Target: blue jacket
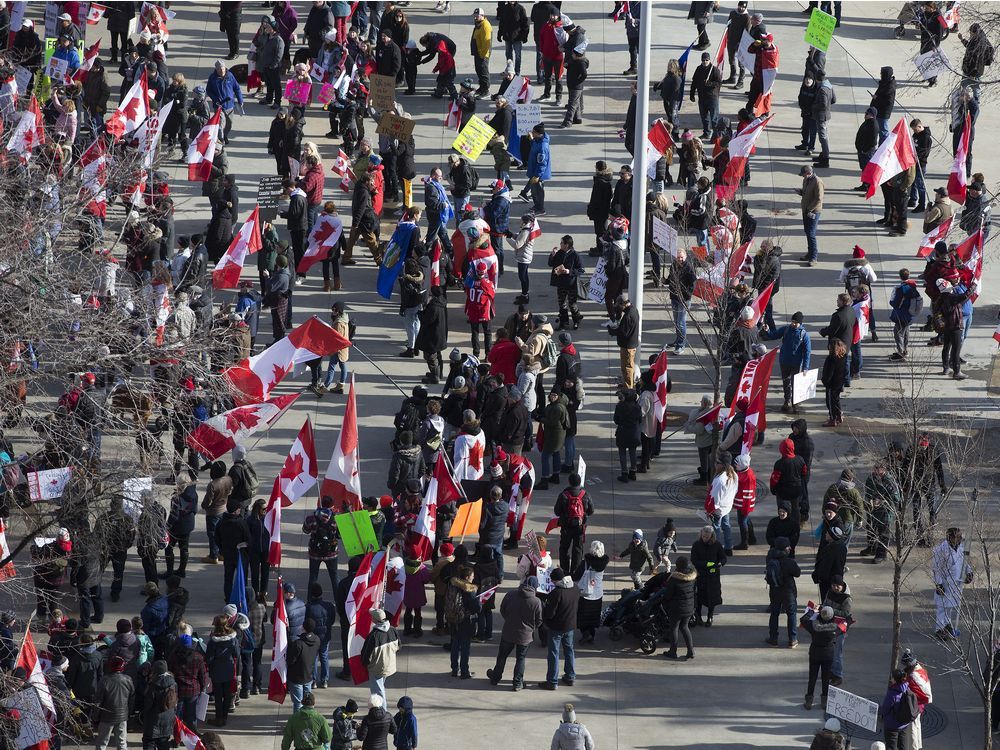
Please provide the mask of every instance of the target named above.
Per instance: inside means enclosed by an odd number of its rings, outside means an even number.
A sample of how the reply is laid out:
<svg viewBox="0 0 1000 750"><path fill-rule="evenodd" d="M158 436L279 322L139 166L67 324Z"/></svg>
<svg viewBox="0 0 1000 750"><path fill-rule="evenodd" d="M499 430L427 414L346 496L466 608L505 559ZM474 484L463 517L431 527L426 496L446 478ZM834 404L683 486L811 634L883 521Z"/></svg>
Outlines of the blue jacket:
<svg viewBox="0 0 1000 750"><path fill-rule="evenodd" d="M971 319L973 308L973 303L970 298L966 298L962 305L961 309L963 317L963 321L967 321ZM955 292L959 294L964 294L968 291L968 287L964 284L960 283L955 285Z"/></svg>
<svg viewBox="0 0 1000 750"><path fill-rule="evenodd" d="M288 623L288 634L289 640L296 638L303 632L303 626L306 615L306 606L304 600L297 598L285 601L286 611L286 615Z"/></svg>
<svg viewBox="0 0 1000 750"><path fill-rule="evenodd" d="M551 168L549 144L549 134L544 134L541 139L532 139L530 152L526 166L528 178L537 177L542 181L551 179Z"/></svg>
<svg viewBox="0 0 1000 750"><path fill-rule="evenodd" d="M896 685L890 685L881 704L881 711L885 728L893 731L902 729L910 725L908 723L902 724L896 719L895 712L895 708L900 702L904 694L910 691L906 683Z"/></svg>
<svg viewBox="0 0 1000 750"><path fill-rule="evenodd" d="M333 604L322 599L314 599L310 598L305 610L305 617L313 620L315 624L314 633L319 639L321 643L330 641L331 636L331 632L336 616L336 611Z"/></svg>
<svg viewBox="0 0 1000 750"><path fill-rule="evenodd" d="M68 71L72 72L76 70L80 67L80 59L78 51L75 47L71 46L67 48L58 47L53 54L53 57L67 62Z"/></svg>
<svg viewBox="0 0 1000 750"><path fill-rule="evenodd" d="M242 107L243 99L240 86L231 72L227 70L226 75L220 78L214 71L209 77L206 84L206 96L210 98L216 106L220 107L225 111L232 111L237 101Z"/></svg>
<svg viewBox="0 0 1000 750"><path fill-rule="evenodd" d="M152 639L156 638L165 634L168 627L168 616L169 604L167 598L162 595L149 601L142 609L140 614L143 622L143 628L148 636Z"/></svg>
<svg viewBox="0 0 1000 750"><path fill-rule="evenodd" d="M412 714L413 708L412 700L407 696L403 696L398 703L400 710L393 718L391 728L394 737L393 743L396 750L410 750L417 747L418 737L418 730L416 717Z"/></svg>
<svg viewBox="0 0 1000 750"><path fill-rule="evenodd" d="M767 340L781 339L779 354L779 364L784 367L796 367L803 371L809 369L811 357L811 338L803 326L796 328L790 325L785 325L766 333L761 337Z"/></svg>
<svg viewBox="0 0 1000 750"><path fill-rule="evenodd" d="M489 224L492 231L496 233L506 233L509 229L509 218L511 202L511 198L510 191L505 187L500 190L500 192L492 196L490 203L486 205L485 217Z"/></svg>
<svg viewBox="0 0 1000 750"><path fill-rule="evenodd" d="M912 322L911 307L910 303L912 299L920 297L921 293L914 281L904 281L894 289L889 302L891 309L890 316L890 320L901 325L907 325Z"/></svg>

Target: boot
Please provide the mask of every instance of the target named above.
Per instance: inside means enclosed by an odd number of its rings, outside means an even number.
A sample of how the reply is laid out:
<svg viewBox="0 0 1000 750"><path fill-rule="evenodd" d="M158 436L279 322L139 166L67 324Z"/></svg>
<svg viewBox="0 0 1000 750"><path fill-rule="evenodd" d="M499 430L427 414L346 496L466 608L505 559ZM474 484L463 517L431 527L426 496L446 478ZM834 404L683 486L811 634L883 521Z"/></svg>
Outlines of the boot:
<svg viewBox="0 0 1000 750"><path fill-rule="evenodd" d="M734 87L738 90L742 89L744 85L744 74L740 74L737 81Z"/></svg>
<svg viewBox="0 0 1000 750"><path fill-rule="evenodd" d="M580 324L584 318L583 314L577 313L573 315L573 330L577 330L579 328Z"/></svg>
<svg viewBox="0 0 1000 750"><path fill-rule="evenodd" d="M342 288L342 282L340 276L335 276L333 282L333 291L340 291Z"/></svg>
<svg viewBox="0 0 1000 750"><path fill-rule="evenodd" d="M332 283L328 280L324 280L323 290L324 292L328 292L332 291L331 284Z"/></svg>
<svg viewBox="0 0 1000 750"><path fill-rule="evenodd" d="M538 101L548 100L551 96L551 84L547 83L544 90L543 94L538 99Z"/></svg>
<svg viewBox="0 0 1000 750"><path fill-rule="evenodd" d="M752 521L748 520L747 522L748 534L748 544L751 546L756 545L757 541Z"/></svg>
<svg viewBox="0 0 1000 750"><path fill-rule="evenodd" d="M549 478L549 484L558 487L561 483L560 473L553 473Z"/></svg>
<svg viewBox="0 0 1000 750"><path fill-rule="evenodd" d="M811 710L813 705L813 694L807 694L804 699L804 710Z"/></svg>
<svg viewBox="0 0 1000 750"><path fill-rule="evenodd" d="M733 549L738 550L748 550L747 538L746 530L740 527L740 543Z"/></svg>

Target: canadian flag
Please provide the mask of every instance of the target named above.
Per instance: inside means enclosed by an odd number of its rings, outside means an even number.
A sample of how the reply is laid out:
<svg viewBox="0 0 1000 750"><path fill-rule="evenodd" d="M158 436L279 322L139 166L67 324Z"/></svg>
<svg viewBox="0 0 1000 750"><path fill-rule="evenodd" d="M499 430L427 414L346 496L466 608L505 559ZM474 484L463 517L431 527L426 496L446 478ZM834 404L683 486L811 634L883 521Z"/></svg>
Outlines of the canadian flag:
<svg viewBox="0 0 1000 750"><path fill-rule="evenodd" d="M772 281L768 286L764 288L750 306L755 316L751 320L751 325L755 325L760 321L764 311L767 307L773 292L774 282Z"/></svg>
<svg viewBox="0 0 1000 750"><path fill-rule="evenodd" d="M26 675L25 682L34 687L42 707L51 719L55 719L56 713L53 699L48 682L42 669L30 630L26 629L22 646L15 667L23 669Z"/></svg>
<svg viewBox="0 0 1000 750"><path fill-rule="evenodd" d="M738 187L745 171L748 160L758 138L773 116L769 115L767 117L757 118L731 139L728 147L729 151L729 160L722 178L722 182L716 185L716 195L718 200L730 200L734 198Z"/></svg>
<svg viewBox="0 0 1000 750"><path fill-rule="evenodd" d="M720 402L696 418L696 421L702 424L707 425L711 424L716 425L721 424L721 411L722 405Z"/></svg>
<svg viewBox="0 0 1000 750"><path fill-rule="evenodd" d="M27 109L21 113L17 124L6 146L6 151L12 151L19 154L26 160L30 158L34 149L45 143L44 121L36 98L33 93Z"/></svg>
<svg viewBox="0 0 1000 750"><path fill-rule="evenodd" d="M270 541L268 553L268 563L272 566L280 566L282 553L281 544L281 503L274 503L266 510L263 523L270 536Z"/></svg>
<svg viewBox="0 0 1000 750"><path fill-rule="evenodd" d="M163 127L169 116L174 103L172 99L157 112L152 114L136 132L139 149L139 153L143 155L142 164L147 170L152 168L161 138Z"/></svg>
<svg viewBox="0 0 1000 750"><path fill-rule="evenodd" d="M320 262L328 257L330 253L340 240L343 233L343 223L339 216L320 213L317 218L309 235L306 250L296 268L298 274L305 274L315 263Z"/></svg>
<svg viewBox="0 0 1000 750"><path fill-rule="evenodd" d="M340 184L340 190L346 193L350 193L353 188L353 182L356 177L352 169L348 168L342 177Z"/></svg>
<svg viewBox="0 0 1000 750"><path fill-rule="evenodd" d="M398 626L400 618L403 612L404 602L403 597L406 578L406 572L403 557L396 555L389 558L386 562L385 591L383 608L392 627Z"/></svg>
<svg viewBox="0 0 1000 750"><path fill-rule="evenodd" d="M669 129L662 118L656 120L650 128L647 135L646 151L647 161L647 176L651 179L655 178L657 161L665 155L674 145Z"/></svg>
<svg viewBox="0 0 1000 750"><path fill-rule="evenodd" d="M937 17L942 27L946 29L953 29L958 25L960 18L960 12L959 10L960 0L956 0L952 2L947 11Z"/></svg>
<svg viewBox="0 0 1000 750"><path fill-rule="evenodd" d="M533 221L530 231L528 239L532 241L536 239L542 235L542 231L539 223L536 217Z"/></svg>
<svg viewBox="0 0 1000 750"><path fill-rule="evenodd" d="M855 345L861 342L868 336L870 326L871 308L870 298L866 297L852 305L856 318L853 333L853 337L852 341Z"/></svg>
<svg viewBox="0 0 1000 750"><path fill-rule="evenodd" d="M144 195L146 191L149 175L148 170L140 168L134 176L134 182L128 183L124 189L122 195L123 199L133 206L138 207L144 206Z"/></svg>
<svg viewBox="0 0 1000 750"><path fill-rule="evenodd" d="M971 128L971 122L970 113L966 112L962 134L954 155L954 160L952 169L949 175L947 188L950 199L958 204L964 204L967 192L967 161Z"/></svg>
<svg viewBox="0 0 1000 750"><path fill-rule="evenodd" d="M90 3L86 21L88 25L96 25L104 16L107 10L106 6L96 3Z"/></svg>
<svg viewBox="0 0 1000 750"><path fill-rule="evenodd" d="M668 372L668 359L666 351L661 351L654 362L652 370L656 397L654 404L654 416L660 431L664 431L669 379Z"/></svg>
<svg viewBox="0 0 1000 750"><path fill-rule="evenodd" d="M437 479L432 477L424 494L419 512L412 528L414 540L411 546L407 551L408 556L421 561L430 559L436 543L437 519ZM443 458L439 452L438 463L442 462ZM435 466L435 475L438 470Z"/></svg>
<svg viewBox="0 0 1000 750"><path fill-rule="evenodd" d="M744 428L742 454L750 454L756 433L766 429L766 399L772 371L779 350L776 347L760 358L749 361L744 367L734 400L730 407L729 415L731 419L735 412L736 402L745 399L748 403Z"/></svg>
<svg viewBox="0 0 1000 750"><path fill-rule="evenodd" d="M384 552L367 552L359 567L348 593L345 609L349 626L348 635L348 662L354 684L360 684L368 680L368 671L361 659L361 653L364 643L372 628L371 610L378 607L381 600L384 583L386 561Z"/></svg>
<svg viewBox="0 0 1000 750"><path fill-rule="evenodd" d="M428 487L427 493L433 497L437 507L457 500L464 496L459 481L449 468L446 458L443 453L439 453Z"/></svg>
<svg viewBox="0 0 1000 750"><path fill-rule="evenodd" d="M190 144L187 155L188 181L208 181L211 175L211 171L214 160L215 150L219 135L222 108L217 108L215 112L202 128L195 139Z"/></svg>
<svg viewBox="0 0 1000 750"><path fill-rule="evenodd" d="M290 506L312 488L317 483L318 471L314 438L311 420L307 416L274 483L268 506L274 505L279 498L283 507Z"/></svg>
<svg viewBox="0 0 1000 750"><path fill-rule="evenodd" d="M994 340L996 340L1000 345L1000 325L998 325L995 330L993 336Z"/></svg>
<svg viewBox="0 0 1000 750"><path fill-rule="evenodd" d="M456 477L459 481L468 479L473 480L481 479L484 473L484 456L486 447L485 434L481 431L476 435L461 433L456 437L453 452L453 462Z"/></svg>
<svg viewBox="0 0 1000 750"><path fill-rule="evenodd" d="M200 423L187 437L186 442L189 446L207 459L213 461L260 430L268 429L286 412L301 394L295 393L276 397L261 403L236 407Z"/></svg>
<svg viewBox="0 0 1000 750"><path fill-rule="evenodd" d="M517 455L510 455L510 471L512 482L511 495L508 508L507 524L512 530L512 535L515 540L519 540L522 534L528 508L531 502L535 483L535 474L532 463L527 458ZM527 492L523 491L522 484L527 477L531 488Z"/></svg>
<svg viewBox="0 0 1000 750"><path fill-rule="evenodd" d="M149 117L149 95L147 75L144 67L140 76L134 83L117 108L108 119L105 125L106 131L112 135L117 140L125 134L135 130Z"/></svg>
<svg viewBox="0 0 1000 750"><path fill-rule="evenodd" d="M952 216L943 221L940 225L929 232L921 239L917 253L917 257L926 257L932 253L937 242L942 241L946 238L950 231L954 217Z"/></svg>
<svg viewBox="0 0 1000 750"><path fill-rule="evenodd" d="M73 75L73 80L80 82L85 81L89 72L92 68L99 55L101 40L98 40L97 42L85 50L79 67Z"/></svg>
<svg viewBox="0 0 1000 750"><path fill-rule="evenodd" d="M447 129L459 130L461 122L461 113L457 101L451 101L443 123L443 126Z"/></svg>
<svg viewBox="0 0 1000 750"><path fill-rule="evenodd" d="M175 720L173 737L175 745L179 747L182 746L187 750L206 750L200 736L188 728L179 717L175 716Z"/></svg>
<svg viewBox="0 0 1000 750"><path fill-rule="evenodd" d="M335 443L332 455L323 480L320 493L321 497L330 497L334 499L336 508L343 512L362 509L361 496L359 443L357 424L357 407L354 375L352 374L341 430Z"/></svg>
<svg viewBox="0 0 1000 750"><path fill-rule="evenodd" d="M442 251L442 246L439 239L435 239L431 248L430 273L430 287L441 286L441 268L440 264Z"/></svg>
<svg viewBox="0 0 1000 750"><path fill-rule="evenodd" d="M107 214L107 200L106 187L108 171L105 150L102 139L97 139L81 154L79 162L81 169L81 186L79 194L81 198L89 199L86 205L87 212L103 219Z"/></svg>
<svg viewBox="0 0 1000 750"><path fill-rule="evenodd" d="M343 149L339 149L336 160L331 170L336 175L343 176L350 166L350 161L348 156Z"/></svg>
<svg viewBox="0 0 1000 750"><path fill-rule="evenodd" d="M268 700L282 705L287 694L287 660L288 638L288 620L284 600L282 579L279 575L277 582L277 590L274 609L273 645L268 687Z"/></svg>
<svg viewBox="0 0 1000 750"><path fill-rule="evenodd" d="M748 241L729 254L728 259L724 259L715 264L708 271L699 271L694 286L694 295L714 306L726 289L730 285L744 274L750 247L753 241Z"/></svg>
<svg viewBox="0 0 1000 750"><path fill-rule="evenodd" d="M902 117L884 142L880 145L872 157L862 171L861 181L869 186L865 198L870 198L875 194L876 188L893 177L916 163L915 150L911 134Z"/></svg>
<svg viewBox="0 0 1000 750"><path fill-rule="evenodd" d="M156 298L154 315L155 321L155 330L154 341L156 346L162 346L164 342L165 336L166 325L172 312L172 307L169 294L169 288L165 285L157 285L160 287L154 291Z"/></svg>
<svg viewBox="0 0 1000 750"><path fill-rule="evenodd" d="M12 559L8 559L11 555L10 548L6 539L6 527L3 519L0 517L0 560L6 560L8 561L0 566L0 581L6 580L16 575L15 567Z"/></svg>
<svg viewBox="0 0 1000 750"><path fill-rule="evenodd" d="M969 297L974 304L982 292L982 277L984 261L984 238L982 228L980 229L957 246L955 251L957 256L965 265L965 271L971 275L971 281L977 282L977 291Z"/></svg>
<svg viewBox="0 0 1000 750"><path fill-rule="evenodd" d="M262 249L262 243L259 216L259 206L255 206L250 215L232 241L213 271L212 278L214 289L233 289L237 288L246 256Z"/></svg>
<svg viewBox="0 0 1000 750"><path fill-rule="evenodd" d="M714 63L719 68L720 76L724 69L724 65L728 43L729 29L729 24L727 23L721 36Z"/></svg>
<svg viewBox="0 0 1000 750"><path fill-rule="evenodd" d="M229 385L237 405L244 405L263 401L270 397L270 392L296 365L329 355L351 345L347 339L314 315L309 320L293 329L288 335L263 351L223 371L222 375Z"/></svg>
<svg viewBox="0 0 1000 750"><path fill-rule="evenodd" d="M618 5L618 10L612 13L612 18L614 22L618 22L622 17L630 14L630 4L627 0Z"/></svg>
<svg viewBox="0 0 1000 750"><path fill-rule="evenodd" d="M753 105L753 115L758 116L770 111L773 87L775 82L780 60L779 49L772 44L771 48L765 49L758 53L756 65L761 73L761 92L757 100Z"/></svg>

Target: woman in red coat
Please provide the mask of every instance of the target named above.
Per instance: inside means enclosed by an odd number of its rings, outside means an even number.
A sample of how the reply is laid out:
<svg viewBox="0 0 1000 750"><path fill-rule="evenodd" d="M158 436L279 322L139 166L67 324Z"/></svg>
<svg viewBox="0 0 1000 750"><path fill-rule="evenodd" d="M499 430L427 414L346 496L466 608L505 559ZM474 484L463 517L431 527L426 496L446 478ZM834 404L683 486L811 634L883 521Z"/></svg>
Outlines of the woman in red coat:
<svg viewBox="0 0 1000 750"><path fill-rule="evenodd" d="M757 485L757 479L754 471L750 466L750 454L741 454L734 459L733 465L737 472L738 486L737 492L734 502L734 508L736 509L740 534L740 544L734 548L740 550L747 550L748 546L756 543L756 538L750 516L755 508Z"/></svg>

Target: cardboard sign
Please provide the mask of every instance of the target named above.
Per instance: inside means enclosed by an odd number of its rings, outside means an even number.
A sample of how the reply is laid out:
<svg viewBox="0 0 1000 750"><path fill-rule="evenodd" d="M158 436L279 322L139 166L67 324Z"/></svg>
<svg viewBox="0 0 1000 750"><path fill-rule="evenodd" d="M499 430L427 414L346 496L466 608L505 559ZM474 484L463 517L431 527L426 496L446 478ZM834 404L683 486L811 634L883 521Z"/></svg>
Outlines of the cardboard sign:
<svg viewBox="0 0 1000 750"><path fill-rule="evenodd" d="M334 515L335 520L345 553L350 557L363 554L370 550L378 550L381 545L375 534L369 513L365 510L361 510Z"/></svg>
<svg viewBox="0 0 1000 750"><path fill-rule="evenodd" d="M469 120L464 128L455 139L452 144L452 149L464 156L471 161L476 161L486 147L496 134L492 127L474 114Z"/></svg>
<svg viewBox="0 0 1000 750"><path fill-rule="evenodd" d="M537 566L541 561L541 553L537 535L533 530L529 530L525 535L525 539L527 546L527 554L530 560Z"/></svg>
<svg viewBox="0 0 1000 750"><path fill-rule="evenodd" d="M56 81L65 81L68 68L68 61L53 57L49 59L44 71L44 75Z"/></svg>
<svg viewBox="0 0 1000 750"><path fill-rule="evenodd" d="M483 501L479 500L474 502L466 503L458 507L455 519L451 527L449 534L452 538L456 537L463 538L469 535L474 535L478 536L482 513Z"/></svg>
<svg viewBox="0 0 1000 750"><path fill-rule="evenodd" d="M370 75L369 102L371 106L380 111L385 112L392 110L395 104L395 77L376 74Z"/></svg>
<svg viewBox="0 0 1000 750"><path fill-rule="evenodd" d="M334 98L336 94L336 88L333 84L325 83L322 86L317 96L317 100L324 105L329 104Z"/></svg>
<svg viewBox="0 0 1000 750"><path fill-rule="evenodd" d="M950 61L941 48L937 48L925 53L916 55L912 60L922 80L928 80L946 73L950 70Z"/></svg>
<svg viewBox="0 0 1000 750"><path fill-rule="evenodd" d="M32 73L30 69L20 65L14 67L14 73L15 81L17 85L17 89L19 93L26 92L29 83L31 79Z"/></svg>
<svg viewBox="0 0 1000 750"><path fill-rule="evenodd" d="M376 130L376 134L384 134L394 139L405 141L411 137L414 129L415 123L413 119L403 117L387 112L382 115Z"/></svg>
<svg viewBox="0 0 1000 750"><path fill-rule="evenodd" d="M806 31L804 40L808 45L816 48L825 53L828 51L836 26L836 18L832 15L825 13L816 6L812 11Z"/></svg>
<svg viewBox="0 0 1000 750"><path fill-rule="evenodd" d="M804 372L796 373L793 377L793 398L792 403L796 404L815 397L817 392L818 369L812 369Z"/></svg>
<svg viewBox="0 0 1000 750"><path fill-rule="evenodd" d="M61 497L72 474L72 467L66 467L27 473L27 478L29 487L30 499L34 501L54 500Z"/></svg>
<svg viewBox="0 0 1000 750"><path fill-rule="evenodd" d="M258 216L261 221L274 221L277 217L280 197L283 191L282 183L284 178L279 175L260 178L258 185L257 204L259 209Z"/></svg>
<svg viewBox="0 0 1000 750"><path fill-rule="evenodd" d="M577 468L576 473L580 476L581 480L581 486L585 486L586 480L586 471L587 467L585 462L581 454L577 454Z"/></svg>
<svg viewBox="0 0 1000 750"><path fill-rule="evenodd" d="M17 722L19 733L15 740L15 745L18 750L23 750L51 739L52 733L51 728L43 710L36 687L30 686L0 701L0 705L9 710L18 710L21 719Z"/></svg>
<svg viewBox="0 0 1000 750"><path fill-rule="evenodd" d="M831 686L829 688L826 709L826 713L830 715L871 732L876 733L879 707L877 703L839 688Z"/></svg>
<svg viewBox="0 0 1000 750"><path fill-rule="evenodd" d="M598 261L589 282L588 289L588 300L594 301L600 303L604 303L606 294L607 275L605 267L607 263L602 256Z"/></svg>
<svg viewBox="0 0 1000 750"><path fill-rule="evenodd" d="M653 215L652 220L652 231L653 243L662 250L669 253L671 257L676 257L677 253L677 247L678 233L668 223Z"/></svg>
<svg viewBox="0 0 1000 750"><path fill-rule="evenodd" d="M529 135L533 127L541 122L541 103L524 103L516 105L516 114L517 132L518 136Z"/></svg>
<svg viewBox="0 0 1000 750"><path fill-rule="evenodd" d="M304 105L309 103L311 93L312 85L309 81L301 82L294 80L289 80L286 84L284 95L290 102Z"/></svg>

